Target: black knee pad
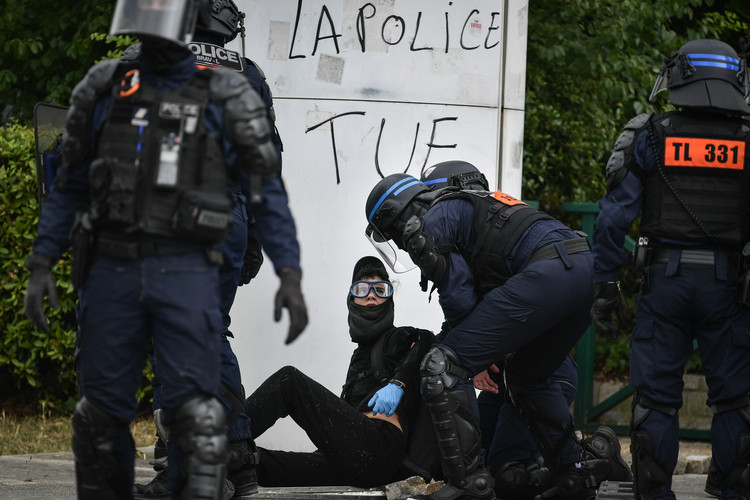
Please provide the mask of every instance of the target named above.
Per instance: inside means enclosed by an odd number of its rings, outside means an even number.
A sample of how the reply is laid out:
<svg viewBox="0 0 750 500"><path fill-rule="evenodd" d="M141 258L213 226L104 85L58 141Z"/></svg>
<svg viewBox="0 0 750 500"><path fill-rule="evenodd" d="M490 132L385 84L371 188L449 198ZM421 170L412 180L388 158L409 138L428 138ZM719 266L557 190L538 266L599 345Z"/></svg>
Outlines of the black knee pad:
<svg viewBox="0 0 750 500"><path fill-rule="evenodd" d="M420 366L421 384L421 392L424 400L426 401L448 389L452 389L458 382L462 378L468 378L468 373L461 365L459 358L453 350L441 344L435 344L427 353L424 357Z"/></svg>
<svg viewBox="0 0 750 500"><path fill-rule="evenodd" d="M673 417L678 412L676 408L648 397L636 390L633 398L631 423L630 427L632 464L632 469L636 494L636 498L640 500L648 500L654 498L662 492L671 489L672 479L671 471L667 472L654 460L651 436L646 431L638 430L640 426L654 410Z"/></svg>
<svg viewBox="0 0 750 500"><path fill-rule="evenodd" d="M647 432L641 431L631 431L631 441L632 469L637 500L649 500L654 498L664 491L671 489L672 480L671 471L668 475L663 469L654 459L651 437Z"/></svg>
<svg viewBox="0 0 750 500"><path fill-rule="evenodd" d="M461 488L467 487L467 478L481 466L481 439L478 422L471 411L470 397L464 390L455 387L460 379L466 377L466 370L461 367L457 356L450 348L437 344L430 349L423 359L420 367L422 395L429 411L434 430L438 438L442 466L445 476L450 483Z"/></svg>
<svg viewBox="0 0 750 500"><path fill-rule="evenodd" d="M226 474L226 465L228 449L225 412L218 400L209 396L198 396L187 401L178 408L171 426L171 439L180 449L183 455L175 491L176 497L183 500L204 499L219 499Z"/></svg>
<svg viewBox="0 0 750 500"><path fill-rule="evenodd" d="M122 465L117 455L116 444L118 440L130 435L129 426L117 420L93 404L83 396L75 406L72 422L73 432L73 449L75 457L75 464L78 498L82 500L93 500L103 498L123 499L130 498L130 479L123 474Z"/></svg>
<svg viewBox="0 0 750 500"><path fill-rule="evenodd" d="M737 452L735 462L732 468L726 474L722 474L716 466L713 472L716 484L722 493L732 491L738 495L741 500L746 500L750 499L750 434L746 433L739 436L737 443Z"/></svg>

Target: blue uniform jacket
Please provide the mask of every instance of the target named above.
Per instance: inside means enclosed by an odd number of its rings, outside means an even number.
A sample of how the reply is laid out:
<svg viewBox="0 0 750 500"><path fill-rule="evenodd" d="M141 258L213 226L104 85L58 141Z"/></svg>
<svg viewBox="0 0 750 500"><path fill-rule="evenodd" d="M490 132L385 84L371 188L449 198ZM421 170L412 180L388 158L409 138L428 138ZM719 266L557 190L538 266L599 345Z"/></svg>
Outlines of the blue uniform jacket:
<svg viewBox="0 0 750 500"><path fill-rule="evenodd" d="M594 270L595 282L616 281L618 268L626 265L626 253L623 244L632 224L641 212L643 200L644 185L640 178L629 170L624 179L601 198L599 202L600 211L593 237ZM637 169L642 178L656 167L648 131L642 131L636 136L631 168ZM691 247L691 242L665 239L653 243L677 247Z"/></svg>
<svg viewBox="0 0 750 500"><path fill-rule="evenodd" d="M70 247L69 235L76 212L85 210L89 204L88 172L89 160L85 164L71 166L69 179L66 190L62 192L52 188L49 193L40 219L38 235L33 244L34 251L51 256L56 259ZM142 78L149 84L160 90L167 92L183 85L199 70L194 63L192 55L172 67L167 75L155 74L143 63L138 63ZM263 181L264 202L258 209L258 221L264 233L275 234L267 227L284 226L285 222L273 219L284 211L272 208L283 201L287 214L286 195L280 177ZM224 128L223 111L217 103L209 103L206 110L205 123L206 129L221 138L226 166L233 172L236 168L236 156L228 139ZM105 92L96 101L92 115L91 155L89 159L95 154L99 134L106 119L111 99L109 92ZM299 248L290 257L278 258L283 264L277 267L299 267ZM284 254L275 245L274 237L268 243L269 255L273 252ZM293 240L296 247L296 234Z"/></svg>
<svg viewBox="0 0 750 500"><path fill-rule="evenodd" d="M443 337L449 328L457 325L471 313L479 300L474 288L474 279L472 271L464 255L470 255L474 245L472 230L474 211L472 203L462 199L450 199L435 203L424 216L424 232L432 236L437 246L453 246L458 250L446 253L447 265L446 271L437 285L440 304L443 310L446 322L439 337ZM576 236L574 232L555 219L538 221L528 228L516 244L507 259L507 263L512 273L520 271L536 248L542 246L547 242L566 239Z"/></svg>

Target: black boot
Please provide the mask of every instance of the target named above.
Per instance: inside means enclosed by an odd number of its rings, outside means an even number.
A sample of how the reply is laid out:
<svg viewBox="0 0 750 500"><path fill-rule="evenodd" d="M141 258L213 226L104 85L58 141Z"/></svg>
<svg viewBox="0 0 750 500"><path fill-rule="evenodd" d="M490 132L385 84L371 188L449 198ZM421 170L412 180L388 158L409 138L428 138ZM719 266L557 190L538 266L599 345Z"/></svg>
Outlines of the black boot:
<svg viewBox="0 0 750 500"><path fill-rule="evenodd" d="M227 466L227 478L234 486L234 498L237 499L248 497L258 492L258 484L256 468L259 456L256 445L252 439L247 441L231 443L230 445L229 456Z"/></svg>
<svg viewBox="0 0 750 500"><path fill-rule="evenodd" d="M708 494L715 497L720 497L722 490L721 482L722 482L721 474L714 462L713 457L712 456L708 470L704 491Z"/></svg>
<svg viewBox="0 0 750 500"><path fill-rule="evenodd" d="M552 479L552 487L536 498L563 498L575 500L592 500L596 498L597 489L603 481L632 482L632 473L621 455L621 448L616 434L608 427L600 426L590 439L584 440L582 457L581 461L561 466Z"/></svg>
<svg viewBox="0 0 750 500"><path fill-rule="evenodd" d="M507 462L500 467L494 475L496 495L504 500L525 500L533 498L537 495L550 488L551 476L550 470L544 466L543 458L539 457L537 460L527 465L516 461Z"/></svg>
<svg viewBox="0 0 750 500"><path fill-rule="evenodd" d="M604 480L623 482L629 482L633 480L633 476L631 471L621 454L621 448L618 437L611 428L604 426L600 426L590 439L584 440L584 452L589 454L589 459L598 459L608 461L609 469L604 478L598 481L597 486Z"/></svg>

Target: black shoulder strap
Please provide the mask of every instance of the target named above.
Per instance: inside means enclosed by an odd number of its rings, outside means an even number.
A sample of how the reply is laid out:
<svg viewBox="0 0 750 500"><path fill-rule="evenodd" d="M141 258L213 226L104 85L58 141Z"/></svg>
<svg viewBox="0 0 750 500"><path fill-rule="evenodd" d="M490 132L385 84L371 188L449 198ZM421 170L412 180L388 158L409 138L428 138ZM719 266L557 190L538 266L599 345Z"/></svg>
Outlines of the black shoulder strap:
<svg viewBox="0 0 750 500"><path fill-rule="evenodd" d="M371 351L369 368L360 372L353 378L344 384L342 388L342 397L345 397L351 387L368 377L373 376L376 380L381 381L389 379L383 361L384 339L385 335L382 335L375 343Z"/></svg>
<svg viewBox="0 0 750 500"><path fill-rule="evenodd" d="M371 351L371 365L370 369L372 375L377 381L382 382L388 380L389 378L384 362L383 356L385 335L382 335L376 342Z"/></svg>

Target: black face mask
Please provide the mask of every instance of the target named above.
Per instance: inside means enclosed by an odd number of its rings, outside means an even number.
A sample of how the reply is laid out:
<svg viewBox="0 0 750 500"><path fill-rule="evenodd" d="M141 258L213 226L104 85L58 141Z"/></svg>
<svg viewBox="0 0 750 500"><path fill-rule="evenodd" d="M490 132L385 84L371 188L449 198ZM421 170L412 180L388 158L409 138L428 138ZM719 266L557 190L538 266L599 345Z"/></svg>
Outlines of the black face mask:
<svg viewBox="0 0 750 500"><path fill-rule="evenodd" d="M190 48L156 37L152 37L142 36L142 45L141 58L149 67L153 71L160 74L168 72L171 67L178 62L188 57L191 53Z"/></svg>
<svg viewBox="0 0 750 500"><path fill-rule="evenodd" d="M349 312L348 319L350 336L353 342L360 343L370 343L375 341L385 332L393 327L394 313L394 303L391 297L381 304L372 306L365 306L359 305L354 302L353 297L349 294L348 303Z"/></svg>

